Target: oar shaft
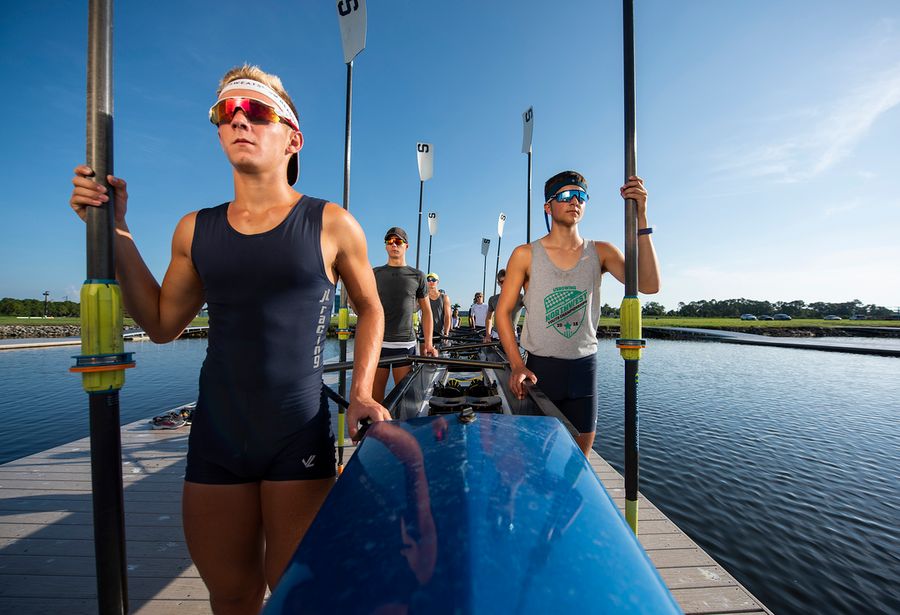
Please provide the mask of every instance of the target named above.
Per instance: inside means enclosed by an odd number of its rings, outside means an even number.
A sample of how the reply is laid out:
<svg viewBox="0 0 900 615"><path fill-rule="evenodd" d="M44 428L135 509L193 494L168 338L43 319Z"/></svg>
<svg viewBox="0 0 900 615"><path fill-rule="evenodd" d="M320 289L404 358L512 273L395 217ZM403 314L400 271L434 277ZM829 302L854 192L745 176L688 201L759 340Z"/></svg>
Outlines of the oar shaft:
<svg viewBox="0 0 900 615"><path fill-rule="evenodd" d="M107 175L113 173L112 16L112 0L89 0L87 95L87 164L95 171L95 180L107 188L109 199L104 206L87 208L86 242L87 278L82 293L82 355L121 353L120 363L131 360L122 353L120 294L115 281L114 244L114 191L108 189ZM92 493L98 609L101 613L121 614L128 611L122 469L119 418L119 389L124 381L124 371L85 372L82 377L83 386L89 394Z"/></svg>
<svg viewBox="0 0 900 615"><path fill-rule="evenodd" d="M420 257L421 233L422 221L424 180L420 180L420 188L418 214L418 223L416 247L416 268L419 269Z"/></svg>
<svg viewBox="0 0 900 615"><path fill-rule="evenodd" d="M498 236L498 240L496 261L494 281L494 288L492 296L497 294L497 277L499 270L500 255L500 251L502 236Z"/></svg>
<svg viewBox="0 0 900 615"><path fill-rule="evenodd" d="M641 338L641 310L638 291L637 202L633 199L626 199L625 214L625 293L620 312L621 337L616 343L625 362L625 406L624 410L625 446L626 520L634 532L638 534L639 446L639 410L637 404L638 368L643 342ZM635 93L633 0L623 0L624 120L625 180L636 174L636 124Z"/></svg>
<svg viewBox="0 0 900 615"><path fill-rule="evenodd" d="M111 0L89 0L89 38L87 88L87 151L86 162L95 172L95 181L107 188L109 200L103 206L87 208L86 240L87 250L87 279L113 279L115 275L113 259L114 233L114 194L107 181L107 175L113 174L113 139L112 50L111 40L112 10Z"/></svg>
<svg viewBox="0 0 900 615"><path fill-rule="evenodd" d="M353 59L346 64L345 137L343 189L343 208L349 212L350 202L351 145L352 138L352 97ZM339 359L344 363L347 359L347 346L349 335L349 321L348 298L346 285L342 279L341 284L339 315ZM340 472L343 466L343 462L345 439L345 407L339 404L337 434L338 456L338 467ZM338 390L341 397L346 397L347 385L347 372L342 370L339 374Z"/></svg>
<svg viewBox="0 0 900 615"><path fill-rule="evenodd" d="M531 243L531 212L532 190L532 152L530 149L527 154L527 206L526 229L526 235L527 243Z"/></svg>

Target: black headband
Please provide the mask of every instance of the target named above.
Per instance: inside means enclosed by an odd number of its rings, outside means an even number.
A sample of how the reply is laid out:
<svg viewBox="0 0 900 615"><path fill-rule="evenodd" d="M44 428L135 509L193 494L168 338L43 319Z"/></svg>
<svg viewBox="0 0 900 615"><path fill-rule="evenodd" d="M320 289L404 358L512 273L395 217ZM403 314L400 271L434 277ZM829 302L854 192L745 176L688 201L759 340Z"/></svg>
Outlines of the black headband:
<svg viewBox="0 0 900 615"><path fill-rule="evenodd" d="M567 185L576 185L580 187L586 192L588 191L588 185L586 179L579 173L570 170L561 172L548 179L544 186L545 202L550 200L557 192L561 188Z"/></svg>

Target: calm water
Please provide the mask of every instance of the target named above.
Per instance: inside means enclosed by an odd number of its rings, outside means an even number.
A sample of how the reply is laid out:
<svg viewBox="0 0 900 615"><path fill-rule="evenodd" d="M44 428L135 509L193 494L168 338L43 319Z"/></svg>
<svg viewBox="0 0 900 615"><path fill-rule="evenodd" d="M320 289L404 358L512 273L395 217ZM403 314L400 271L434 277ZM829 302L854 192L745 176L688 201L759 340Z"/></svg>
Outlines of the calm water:
<svg viewBox="0 0 900 615"><path fill-rule="evenodd" d="M900 400L900 359L822 352L709 343L652 340L641 362L641 490L775 613L900 613L897 583L900 573ZM77 347L0 352L0 410L5 419L0 430L0 463L87 436L87 403L78 378L66 372ZM148 342L126 344L126 350L137 352L138 369L130 370L121 397L122 423L143 419L196 398L197 377L207 341L185 340L159 347ZM622 363L612 341L601 341L598 385L601 402L597 450L621 471L622 467ZM330 341L325 355L336 358L338 342Z"/></svg>

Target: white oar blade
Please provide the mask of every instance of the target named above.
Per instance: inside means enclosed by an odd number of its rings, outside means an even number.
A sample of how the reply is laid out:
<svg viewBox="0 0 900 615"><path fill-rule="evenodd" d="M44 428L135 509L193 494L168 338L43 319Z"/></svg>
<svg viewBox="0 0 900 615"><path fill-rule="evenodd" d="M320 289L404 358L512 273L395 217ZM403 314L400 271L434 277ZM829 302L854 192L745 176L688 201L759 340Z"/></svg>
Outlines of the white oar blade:
<svg viewBox="0 0 900 615"><path fill-rule="evenodd" d="M523 114L523 138L522 153L527 153L531 151L532 146L533 124L533 107L529 107Z"/></svg>
<svg viewBox="0 0 900 615"><path fill-rule="evenodd" d="M337 0L336 5L338 13L345 63L349 63L365 48L367 21L365 0Z"/></svg>
<svg viewBox="0 0 900 615"><path fill-rule="evenodd" d="M418 168L421 181L428 181L433 175L433 155L434 149L433 144L418 142L417 145L417 156Z"/></svg>
<svg viewBox="0 0 900 615"><path fill-rule="evenodd" d="M436 235L438 227L438 217L437 213L433 212L428 212L428 220L429 232L431 236Z"/></svg>
<svg viewBox="0 0 900 615"><path fill-rule="evenodd" d="M498 237L502 237L506 219L506 215L504 213L500 213L498 221Z"/></svg>
<svg viewBox="0 0 900 615"><path fill-rule="evenodd" d="M490 239L486 238L483 238L482 241L481 248L481 252L483 256L487 256L489 252L490 243L491 243Z"/></svg>

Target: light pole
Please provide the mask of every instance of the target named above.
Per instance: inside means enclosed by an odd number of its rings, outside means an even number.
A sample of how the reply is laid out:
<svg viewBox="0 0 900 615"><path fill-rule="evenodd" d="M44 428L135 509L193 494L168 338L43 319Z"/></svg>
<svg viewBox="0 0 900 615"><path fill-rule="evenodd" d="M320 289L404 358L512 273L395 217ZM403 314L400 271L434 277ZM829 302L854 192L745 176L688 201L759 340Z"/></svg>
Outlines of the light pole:
<svg viewBox="0 0 900 615"><path fill-rule="evenodd" d="M44 300L44 318L48 318L48 305L49 291L45 291L43 292Z"/></svg>

